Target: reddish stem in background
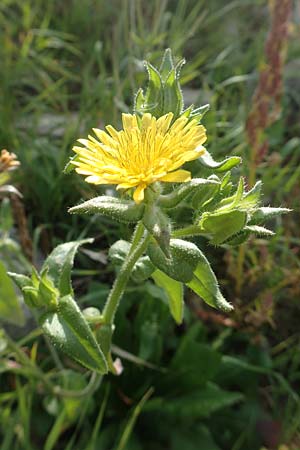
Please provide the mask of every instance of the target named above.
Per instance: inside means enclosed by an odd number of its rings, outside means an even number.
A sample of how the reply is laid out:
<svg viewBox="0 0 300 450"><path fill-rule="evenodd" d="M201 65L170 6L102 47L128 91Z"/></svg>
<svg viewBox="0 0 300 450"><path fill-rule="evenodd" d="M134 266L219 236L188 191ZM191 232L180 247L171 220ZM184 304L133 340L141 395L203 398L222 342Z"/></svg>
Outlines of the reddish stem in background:
<svg viewBox="0 0 300 450"><path fill-rule="evenodd" d="M257 166L262 162L268 152L269 146L268 140L264 133L266 129L277 119L281 110L282 86L283 86L282 77L288 38L289 19L291 14L292 4L292 0L274 0L270 2L271 22L271 26L265 44L265 59L264 64L260 72L258 84L253 96L252 108L246 122L246 132L249 144L251 148L250 163L249 184L253 185L255 181L255 174Z"/></svg>

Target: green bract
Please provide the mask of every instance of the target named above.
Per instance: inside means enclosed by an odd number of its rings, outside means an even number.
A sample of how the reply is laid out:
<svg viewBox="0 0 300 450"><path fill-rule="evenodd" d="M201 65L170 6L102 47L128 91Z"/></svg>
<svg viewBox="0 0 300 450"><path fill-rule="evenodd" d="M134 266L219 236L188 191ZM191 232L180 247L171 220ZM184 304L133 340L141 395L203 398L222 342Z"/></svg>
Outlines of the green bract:
<svg viewBox="0 0 300 450"><path fill-rule="evenodd" d="M194 119L199 122L209 109L209 105L202 106L195 109L193 104L184 111L184 101L179 79L181 69L185 62L184 58L175 64L172 56L171 49L166 49L161 66L159 70L148 62L144 62L148 73L148 86L145 92L140 88L135 96L134 109L134 113L141 116L146 113L151 113L154 117L159 117L170 112L174 114L173 121L182 116L187 117L189 120Z"/></svg>
<svg viewBox="0 0 300 450"><path fill-rule="evenodd" d="M288 212L290 210L283 208L263 208L259 207L262 183L258 181L255 186L249 191L245 191L244 180L240 178L236 191L231 194L232 186L227 175L221 184L221 189L213 199L203 204L193 201L198 207L201 212L197 221L199 227L199 231L209 235L213 244L218 245L225 243L235 245L243 242L252 234L271 236L273 232L259 225L269 218Z"/></svg>
<svg viewBox="0 0 300 450"><path fill-rule="evenodd" d="M205 190L215 191L218 187L220 183L218 179L214 179L210 178L206 179L200 178L195 178L188 182L187 182L174 189L172 193L165 195L161 195L158 200L158 205L163 208L167 209L171 209L178 206L181 202L187 200L188 197L194 194L195 196L199 194L202 198Z"/></svg>

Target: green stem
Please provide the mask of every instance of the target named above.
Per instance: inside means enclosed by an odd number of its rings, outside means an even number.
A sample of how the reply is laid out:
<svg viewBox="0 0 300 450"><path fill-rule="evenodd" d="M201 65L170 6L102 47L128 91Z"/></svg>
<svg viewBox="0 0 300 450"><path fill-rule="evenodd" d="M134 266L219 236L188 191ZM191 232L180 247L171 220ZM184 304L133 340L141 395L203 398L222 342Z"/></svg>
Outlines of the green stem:
<svg viewBox="0 0 300 450"><path fill-rule="evenodd" d="M150 237L148 232L144 233L145 229L143 224L140 222L137 226L133 236L131 247L129 252L123 264L111 290L106 303L103 311L103 315L104 323L108 325L112 325L116 311L127 284L129 278L134 265L138 259L143 253L147 247Z"/></svg>
<svg viewBox="0 0 300 450"><path fill-rule="evenodd" d="M59 386L55 386L53 389L53 393L58 396L60 396L66 398L78 398L85 397L92 394L94 392L98 389L101 383L103 377L97 373L96 372L92 372L89 382L86 387L81 390L75 391L77 390L70 390L64 389Z"/></svg>
<svg viewBox="0 0 300 450"><path fill-rule="evenodd" d="M199 235L203 235L207 234L205 231L201 230L201 229L198 225L192 225L181 229L175 230L172 233L172 237L175 238L185 237L190 236Z"/></svg>

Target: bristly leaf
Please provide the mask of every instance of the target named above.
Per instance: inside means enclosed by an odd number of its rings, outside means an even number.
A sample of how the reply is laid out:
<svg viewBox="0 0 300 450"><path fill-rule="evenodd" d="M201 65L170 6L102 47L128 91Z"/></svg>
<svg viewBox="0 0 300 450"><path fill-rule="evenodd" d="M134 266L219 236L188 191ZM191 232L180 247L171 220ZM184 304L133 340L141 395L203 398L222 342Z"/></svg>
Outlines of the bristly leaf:
<svg viewBox="0 0 300 450"><path fill-rule="evenodd" d="M168 259L156 243L149 242L148 250L148 254L155 267L156 267L173 279L185 283L191 281L193 277L193 272L196 268L199 254L199 250L193 243L179 239L171 239L170 244L170 256Z"/></svg>
<svg viewBox="0 0 300 450"><path fill-rule="evenodd" d="M212 235L211 244L219 245L226 241L227 239L241 231L247 223L247 213L243 211L235 210L231 211L228 211L212 213L204 213L201 220L199 224L204 231Z"/></svg>
<svg viewBox="0 0 300 450"><path fill-rule="evenodd" d="M268 220L277 216L291 212L291 209L285 208L262 207L261 207L256 210L252 216L250 222L249 220L249 225L256 224L260 224Z"/></svg>
<svg viewBox="0 0 300 450"><path fill-rule="evenodd" d="M240 207L241 202L244 192L244 181L243 177L240 177L237 189L233 195L229 197L225 197L225 198L221 200L217 206L217 211L230 211L235 209L238 208L243 209L241 208Z"/></svg>
<svg viewBox="0 0 300 450"><path fill-rule="evenodd" d="M161 77L157 69L150 64L151 63L146 62L145 65L147 69L149 78L148 87L145 94L145 102L142 108L142 113L147 113L147 112L151 113L154 117L159 117L162 115L163 93L163 87Z"/></svg>
<svg viewBox="0 0 300 450"><path fill-rule="evenodd" d="M31 278L22 274L19 274L11 272L7 272L8 275L12 278L15 283L19 288L21 291L24 287L31 286L32 286L32 283Z"/></svg>
<svg viewBox="0 0 300 450"><path fill-rule="evenodd" d="M224 172L230 170L234 167L240 164L242 160L241 158L236 156L232 157L225 158L223 161L219 162L214 161L214 160L208 151L206 151L203 155L198 158L198 160L204 167L208 169L212 169L216 172Z"/></svg>
<svg viewBox="0 0 300 450"><path fill-rule="evenodd" d="M74 168L77 167L73 164L71 163L74 161L78 161L80 157L78 154L73 155L75 156L70 157L70 158L63 170L63 173L68 174L72 172L72 171L76 169Z"/></svg>
<svg viewBox="0 0 300 450"><path fill-rule="evenodd" d="M102 214L114 220L126 223L133 223L137 222L142 218L144 210L144 204L135 204L133 201L106 196L99 196L68 209L71 214Z"/></svg>
<svg viewBox="0 0 300 450"><path fill-rule="evenodd" d="M134 114L138 114L137 115L143 111L143 106L145 103L145 97L142 88L140 88L137 92L134 99Z"/></svg>
<svg viewBox="0 0 300 450"><path fill-rule="evenodd" d="M173 70L171 70L164 83L163 90L163 94L164 100L163 105L163 109L164 115L170 111L174 112L174 117L175 119L180 116L184 105L183 96L180 86L179 78L180 74L180 70L185 61L181 60L176 66Z"/></svg>
<svg viewBox="0 0 300 450"><path fill-rule="evenodd" d="M183 285L182 283L171 278L163 272L157 269L151 275L156 285L162 288L166 293L168 298L169 308L172 316L177 324L181 324L183 319L184 306L183 297Z"/></svg>
<svg viewBox="0 0 300 450"><path fill-rule="evenodd" d="M135 281L139 283L149 278L155 269L148 256L141 256L137 261L134 266L131 274L131 278ZM112 262L115 266L120 266L122 265L130 250L131 245L130 242L123 240L118 240L110 247L109 252L109 257Z"/></svg>
<svg viewBox="0 0 300 450"><path fill-rule="evenodd" d="M209 103L195 109L192 109L192 111L190 115L190 118L193 119L198 120L196 121L200 122L204 115L209 111L210 107Z"/></svg>
<svg viewBox="0 0 300 450"><path fill-rule="evenodd" d="M88 243L92 243L94 239L82 239L84 240L74 241L62 244L56 247L47 258L44 263L42 267L42 272L46 270L47 272L47 276L53 281L54 285L60 292L60 296L64 296L73 293L71 282L71 271L73 266L74 258L79 246Z"/></svg>
<svg viewBox="0 0 300 450"><path fill-rule="evenodd" d="M243 197L239 203L240 207L246 209L255 208L259 203L261 195L262 183L261 181L258 181L254 186L252 189L245 193L244 193Z"/></svg>
<svg viewBox="0 0 300 450"><path fill-rule="evenodd" d="M197 195L198 189L202 194L203 187L209 186L218 187L220 183L217 180L213 179L194 178L191 181L184 183L175 189L172 193L165 195L160 195L158 202L161 207L166 209L170 209L175 207L179 205L183 201L191 194Z"/></svg>
<svg viewBox="0 0 300 450"><path fill-rule="evenodd" d="M69 295L60 298L57 310L43 315L40 319L40 324L43 330L51 340L54 346L59 350L64 352L70 357L89 369L103 374L107 373L107 364L102 351L93 334L84 316L71 296Z"/></svg>
<svg viewBox="0 0 300 450"><path fill-rule="evenodd" d="M169 48L168 47L165 51L162 61L159 71L160 74L163 82L165 82L166 79L170 72L174 69L174 64L171 49Z"/></svg>
<svg viewBox="0 0 300 450"><path fill-rule="evenodd" d="M194 272L194 278L186 284L209 305L215 308L223 310L227 312L231 311L233 308L233 306L225 300L219 288L217 279L207 259L203 253L199 250L201 257L198 262L197 266Z"/></svg>
<svg viewBox="0 0 300 450"><path fill-rule="evenodd" d="M245 231L249 231L259 236L273 236L274 234L274 232L273 231L261 226L255 225L249 225L244 228Z"/></svg>

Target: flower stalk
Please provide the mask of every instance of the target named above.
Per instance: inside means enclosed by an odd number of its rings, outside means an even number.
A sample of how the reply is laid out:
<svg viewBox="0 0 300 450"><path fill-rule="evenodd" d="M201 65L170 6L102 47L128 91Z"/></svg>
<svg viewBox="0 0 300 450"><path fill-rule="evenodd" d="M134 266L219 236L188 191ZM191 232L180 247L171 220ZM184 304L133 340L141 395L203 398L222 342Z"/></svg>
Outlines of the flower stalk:
<svg viewBox="0 0 300 450"><path fill-rule="evenodd" d="M150 239L150 234L145 230L144 225L140 222L137 226L134 233L130 250L122 266L111 290L103 311L103 322L108 325L113 325L115 314L119 304L120 300L123 295L125 289L133 268L138 259L140 258L146 249Z"/></svg>

